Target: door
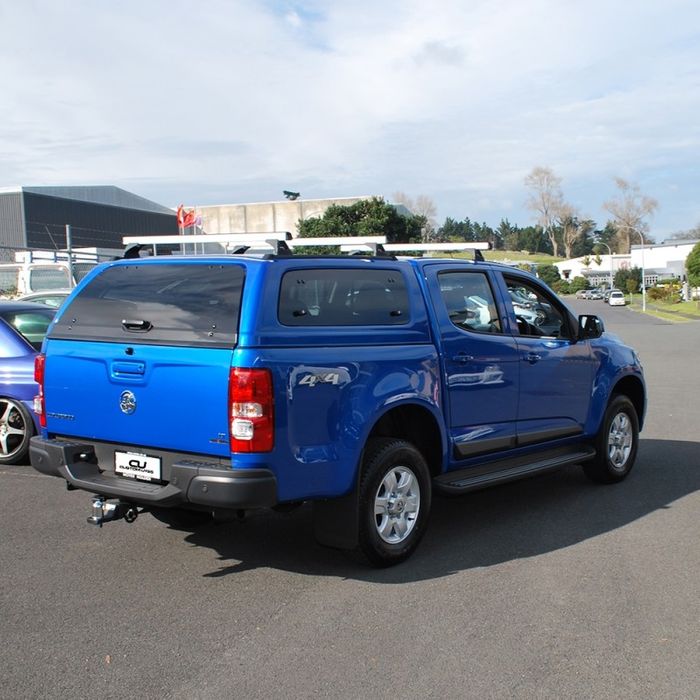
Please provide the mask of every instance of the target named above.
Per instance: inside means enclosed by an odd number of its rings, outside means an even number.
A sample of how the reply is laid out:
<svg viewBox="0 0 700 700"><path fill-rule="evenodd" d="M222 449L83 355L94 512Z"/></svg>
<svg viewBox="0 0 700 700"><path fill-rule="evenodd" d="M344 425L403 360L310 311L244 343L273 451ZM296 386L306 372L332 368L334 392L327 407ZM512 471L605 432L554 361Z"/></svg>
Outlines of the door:
<svg viewBox="0 0 700 700"><path fill-rule="evenodd" d="M517 420L518 445L528 445L582 434L588 413L591 397L594 362L589 342L576 340L576 325L570 315L554 294L533 280L514 274L502 274L507 300L517 321L517 327L513 329L520 357L520 391Z"/></svg>
<svg viewBox="0 0 700 700"><path fill-rule="evenodd" d="M453 448L452 458L458 460L515 447L518 390L519 350L516 341L506 330L502 310L498 309L491 279L488 272L436 265L436 269L428 269L428 281L439 326L439 333L444 365L447 419Z"/></svg>

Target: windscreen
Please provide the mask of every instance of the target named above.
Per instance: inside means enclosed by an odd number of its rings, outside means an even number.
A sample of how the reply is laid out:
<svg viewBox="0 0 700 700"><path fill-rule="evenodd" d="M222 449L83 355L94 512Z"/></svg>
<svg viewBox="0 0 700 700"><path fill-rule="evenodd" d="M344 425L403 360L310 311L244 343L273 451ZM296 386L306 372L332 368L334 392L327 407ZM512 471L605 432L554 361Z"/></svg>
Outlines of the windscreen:
<svg viewBox="0 0 700 700"><path fill-rule="evenodd" d="M230 347L235 345L245 269L240 265L168 263L153 264L116 265L106 268L86 286L67 307L48 336L54 338L184 346L200 345L212 347Z"/></svg>

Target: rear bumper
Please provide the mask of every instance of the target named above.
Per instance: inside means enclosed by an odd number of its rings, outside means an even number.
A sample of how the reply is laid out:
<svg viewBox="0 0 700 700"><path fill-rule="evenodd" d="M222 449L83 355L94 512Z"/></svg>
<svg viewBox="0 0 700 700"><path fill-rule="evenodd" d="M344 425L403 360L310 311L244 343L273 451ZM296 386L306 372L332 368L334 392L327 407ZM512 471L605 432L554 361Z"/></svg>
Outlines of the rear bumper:
<svg viewBox="0 0 700 700"><path fill-rule="evenodd" d="M36 436L31 438L29 454L32 466L41 473L64 478L70 486L110 498L117 498L148 507L180 507L189 505L232 509L270 507L277 503L277 487L276 478L272 471L265 469L232 469L201 461L182 459L169 466L169 483L163 484L133 480L100 470L94 447L86 443L78 443Z"/></svg>

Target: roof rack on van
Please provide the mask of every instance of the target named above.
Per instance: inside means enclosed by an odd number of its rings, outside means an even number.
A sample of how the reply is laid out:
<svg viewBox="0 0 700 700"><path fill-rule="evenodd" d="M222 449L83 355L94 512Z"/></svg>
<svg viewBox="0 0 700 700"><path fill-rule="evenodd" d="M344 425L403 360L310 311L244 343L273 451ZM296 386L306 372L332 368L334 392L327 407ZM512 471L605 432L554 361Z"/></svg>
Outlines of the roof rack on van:
<svg viewBox="0 0 700 700"><path fill-rule="evenodd" d="M203 234L126 236L122 238L126 248L124 257L138 257L142 249L150 247L153 255L159 255L158 246L168 246L168 253L204 253L255 254L279 256L288 256L298 248L336 246L345 253L383 257L390 257L400 252L474 251L474 260L484 260L480 250L488 250L492 246L487 242L409 243L387 243L385 236L292 238L290 232L271 232L267 233L233 234ZM179 247L179 251L172 250Z"/></svg>
<svg viewBox="0 0 700 700"><path fill-rule="evenodd" d="M275 255L292 254L285 242L292 239L291 233L285 231L245 234L203 234L124 236L122 240L125 246L125 258L131 250L131 257L138 257L140 250L150 247L152 256L165 252L172 253L174 249L179 248L179 253L210 254L254 252L267 254L272 250ZM168 250L163 252L162 246L167 246Z"/></svg>
<svg viewBox="0 0 700 700"><path fill-rule="evenodd" d="M296 238L289 242L290 245L293 249L298 248L324 246L339 246L341 252L359 255L366 254L374 256L382 256L386 257L385 247L386 241L386 236L381 236L377 236L339 237Z"/></svg>
<svg viewBox="0 0 700 700"><path fill-rule="evenodd" d="M480 250L490 250L492 245L488 242L440 243L386 243L386 236L369 236L365 237L338 237L316 238L297 238L287 242L292 249L304 246L312 246L331 245L340 246L341 252L354 253L356 254L366 252L376 256L392 256L396 253L452 251L474 251L474 260L484 260Z"/></svg>
<svg viewBox="0 0 700 700"><path fill-rule="evenodd" d="M427 252L450 251L473 251L475 260L484 261L481 250L490 250L491 246L490 242L466 242L462 243L454 242L446 242L442 243L387 243L384 247L387 252Z"/></svg>

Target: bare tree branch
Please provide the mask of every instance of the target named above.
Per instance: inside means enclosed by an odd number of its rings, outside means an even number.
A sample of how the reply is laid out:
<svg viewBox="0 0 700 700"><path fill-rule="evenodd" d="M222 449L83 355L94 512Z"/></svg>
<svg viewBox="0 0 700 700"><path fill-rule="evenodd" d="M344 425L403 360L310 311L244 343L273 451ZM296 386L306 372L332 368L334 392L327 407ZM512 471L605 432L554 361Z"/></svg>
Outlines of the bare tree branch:
<svg viewBox="0 0 700 700"><path fill-rule="evenodd" d="M615 178L615 183L618 190L618 197L605 202L602 207L612 215L612 223L617 232L621 247L621 252L630 253L632 237L645 237L649 230L649 225L645 219L651 216L658 207L658 203L655 199L641 194L638 185L629 182L621 178Z"/></svg>
<svg viewBox="0 0 700 700"><path fill-rule="evenodd" d="M535 213L537 222L549 238L552 245L554 255L558 257L558 242L556 238L555 226L558 208L564 203L561 191L561 178L557 177L551 169L543 166L536 166L524 180L525 185L532 193L526 203L527 208Z"/></svg>

